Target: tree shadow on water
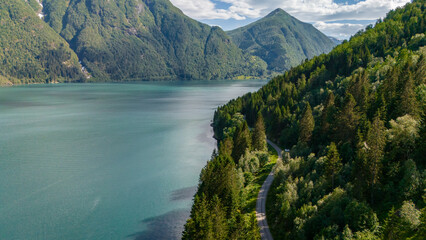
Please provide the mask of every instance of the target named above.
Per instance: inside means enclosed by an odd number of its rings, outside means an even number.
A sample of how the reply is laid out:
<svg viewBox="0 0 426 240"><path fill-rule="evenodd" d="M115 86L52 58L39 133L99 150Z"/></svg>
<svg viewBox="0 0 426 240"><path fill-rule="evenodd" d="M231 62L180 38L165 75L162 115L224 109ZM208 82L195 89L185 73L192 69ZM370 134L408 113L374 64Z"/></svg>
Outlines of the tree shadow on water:
<svg viewBox="0 0 426 240"><path fill-rule="evenodd" d="M146 230L133 234L127 237L134 240L176 240L181 239L182 233L184 229L184 225L189 217L190 215L190 208L186 209L180 209L172 211L162 215L142 220L141 223L146 226ZM197 189L197 186L193 186L176 190L171 193L169 199L171 202L176 201L184 201L192 199Z"/></svg>
<svg viewBox="0 0 426 240"><path fill-rule="evenodd" d="M173 201L179 201L183 200L192 199L195 194L197 190L197 186L192 186L194 187L189 187L180 189L173 191L170 197L170 200Z"/></svg>
<svg viewBox="0 0 426 240"><path fill-rule="evenodd" d="M145 219L141 222L146 226L146 230L128 236L128 238L136 240L177 240L181 238L184 229L184 225L189 217L190 213L190 209L181 209L166 213L166 214L151 218Z"/></svg>

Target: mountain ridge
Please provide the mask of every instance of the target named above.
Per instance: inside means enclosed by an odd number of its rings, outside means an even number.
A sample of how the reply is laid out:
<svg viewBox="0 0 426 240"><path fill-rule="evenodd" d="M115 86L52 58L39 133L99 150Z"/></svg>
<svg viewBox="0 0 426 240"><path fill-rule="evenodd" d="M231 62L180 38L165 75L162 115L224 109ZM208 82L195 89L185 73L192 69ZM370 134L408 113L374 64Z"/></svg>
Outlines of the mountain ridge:
<svg viewBox="0 0 426 240"><path fill-rule="evenodd" d="M56 64L54 72L45 66L38 67L47 73L43 76L31 74L31 68L21 69L19 74L13 71L11 66L0 71L2 82L11 83L52 82L121 81L144 80L194 80L267 78L273 71L267 69L282 71L286 69L278 69L257 56L235 44L232 38L219 27L212 27L188 17L168 0L118 0L114 1L102 0L17 0L14 6L28 18L32 19L43 28L44 37L49 36L51 41L60 42L65 50L72 58L74 68L72 75L62 64ZM30 44L31 29L25 28L18 19L14 19L11 25L26 29L23 35L28 36L24 40L33 55L16 65L25 66L28 62L38 62L47 49L36 44ZM276 63L292 58L304 49L300 47L296 50L284 52L279 47L273 53L277 59ZM280 8L267 15L271 18L278 18L294 19ZM12 3L4 0L0 8L6 16ZM3 54L0 58L11 61L10 56ZM53 61L49 64L67 62L58 60ZM306 54L296 60L301 61L306 58Z"/></svg>
<svg viewBox="0 0 426 240"><path fill-rule="evenodd" d="M259 57L265 61L268 65L268 70L275 72L281 73L299 64L306 59L309 59L317 55L331 51L332 48L337 45L326 36L310 24L302 22L292 16L282 9L277 8L266 16L250 24L227 32L233 40L243 51Z"/></svg>

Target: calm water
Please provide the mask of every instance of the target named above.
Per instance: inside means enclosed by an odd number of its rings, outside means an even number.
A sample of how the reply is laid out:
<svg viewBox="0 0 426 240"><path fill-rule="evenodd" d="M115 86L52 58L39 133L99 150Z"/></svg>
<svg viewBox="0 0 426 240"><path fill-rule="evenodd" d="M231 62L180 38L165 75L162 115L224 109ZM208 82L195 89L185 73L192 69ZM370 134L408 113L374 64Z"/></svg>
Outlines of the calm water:
<svg viewBox="0 0 426 240"><path fill-rule="evenodd" d="M215 145L209 125L216 107L244 93L258 89L265 81L234 82L210 82L113 84L55 85L37 85L8 88L0 88L0 239L74 239L115 239L179 239L185 220L189 214L189 209L201 169L209 158Z"/></svg>

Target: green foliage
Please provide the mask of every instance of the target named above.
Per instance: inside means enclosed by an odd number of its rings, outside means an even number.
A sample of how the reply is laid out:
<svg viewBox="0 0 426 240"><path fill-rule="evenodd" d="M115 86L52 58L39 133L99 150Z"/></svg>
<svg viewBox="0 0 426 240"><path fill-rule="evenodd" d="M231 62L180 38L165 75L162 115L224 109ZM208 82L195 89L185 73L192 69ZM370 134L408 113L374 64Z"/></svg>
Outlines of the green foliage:
<svg viewBox="0 0 426 240"><path fill-rule="evenodd" d="M42 9L36 0L26 0L6 1L2 0L0 4L1 21L0 26L0 47L5 50L0 55L0 59L3 63L0 69L0 74L10 82L20 83L70 81L113 81L178 79L183 80L213 79L262 78L266 73L266 63L258 57L245 53L234 44L224 31L217 27L211 27L189 18L167 0L43 0L43 20L37 16Z"/></svg>
<svg viewBox="0 0 426 240"><path fill-rule="evenodd" d="M414 204L410 201L404 201L402 207L397 211L391 209L388 214L388 217L385 222L384 227L383 235L383 239L395 239L397 240L402 239L406 239L413 234L414 230L416 230L421 223L420 220L420 211L416 209Z"/></svg>
<svg viewBox="0 0 426 240"><path fill-rule="evenodd" d="M201 195L201 197L197 195L194 200L194 207L191 212L191 217L186 224L182 239L206 239L213 240L220 239L224 240L227 239L227 231L228 227L227 225L225 213L218 197L214 196L211 202L208 201L205 195ZM198 231L194 231L195 228Z"/></svg>
<svg viewBox="0 0 426 240"><path fill-rule="evenodd" d="M249 152L248 148L247 150L246 148L246 153L242 156L238 162L239 162L239 166L242 168L243 172L246 172L255 173L259 170L260 164L260 162L256 154Z"/></svg>
<svg viewBox="0 0 426 240"><path fill-rule="evenodd" d="M232 154L233 159L237 161L244 155L247 149L251 151L251 134L249 130L249 128L246 122L244 120L244 122L237 130L234 136L234 145L233 149Z"/></svg>
<svg viewBox="0 0 426 240"><path fill-rule="evenodd" d="M190 218L186 224L183 239L242 239L260 240L260 234L255 213L254 212L258 193L261 186L272 169L277 157L271 158L269 152L263 151L251 150L250 142L252 138L247 123L242 115L236 114L233 118L229 118L229 123L237 129L226 133L227 138L218 142L219 148L219 153L214 152L211 159L203 170L200 177L200 181L192 209ZM220 236L214 236L215 231L211 225L215 220L215 214L213 208L209 207L216 201L221 203L218 208L218 213L223 212L226 225L222 226L219 221L218 228L221 232Z"/></svg>
<svg viewBox="0 0 426 240"><path fill-rule="evenodd" d="M406 116L399 117L395 120L391 120L390 123L391 128L388 131L388 137L390 141L390 144L392 148L391 154L395 157L399 157L405 160L407 160L414 150L415 146L415 142L418 137L419 139L419 122L409 115L404 115Z"/></svg>
<svg viewBox="0 0 426 240"><path fill-rule="evenodd" d="M253 134L253 139L252 143L253 147L254 150L263 151L265 151L267 148L266 135L265 131L265 127L263 117L261 114L258 114L254 129Z"/></svg>
<svg viewBox="0 0 426 240"><path fill-rule="evenodd" d="M325 159L325 168L326 174L330 175L332 180L332 188L334 188L334 177L340 170L342 166L341 160L336 146L334 142L332 142L329 146L327 155Z"/></svg>
<svg viewBox="0 0 426 240"><path fill-rule="evenodd" d="M46 0L44 11L46 15L45 21L66 40L68 41L84 65L97 80L108 80L121 81L125 80L206 79L225 79L246 76L258 77L264 74L266 66L263 61L243 53L220 28L202 24L186 16L167 0L158 0L154 1L146 0L119 0L115 1L99 0L94 1L88 0Z"/></svg>
<svg viewBox="0 0 426 240"><path fill-rule="evenodd" d="M384 123L380 120L379 116L376 116L373 121L372 125L367 134L367 139L365 143L364 141L364 146L363 151L365 152L366 160L364 161L365 165L365 169L369 172L367 174L368 176L368 181L371 188L371 204L374 200L373 198L374 186L378 181L382 166L382 162L384 154L384 150L386 143L386 139Z"/></svg>
<svg viewBox="0 0 426 240"><path fill-rule="evenodd" d="M2 0L0 3L0 39L0 75L4 80L1 81L7 84L36 83L42 83L72 81L80 81L84 79L76 54L70 48L67 42L63 39L36 15L35 9L37 12L40 7L36 0L28 1L19 0L15 1L8 1Z"/></svg>
<svg viewBox="0 0 426 240"><path fill-rule="evenodd" d="M421 197L426 186L424 157L426 148L425 119L426 48L422 39L425 32L426 8L425 1L417 0L389 13L385 19L359 33L335 48L329 53L305 61L300 65L273 79L258 91L233 100L216 111L213 125L216 136L221 142L226 138L222 131L232 125L231 116L242 113L250 126L254 126L259 112L263 115L267 137L291 150L291 156L277 166L277 174L267 201L267 217L274 239L421 239L424 232L423 218L418 209L426 206ZM398 209L386 215L393 208Z"/></svg>
<svg viewBox="0 0 426 240"><path fill-rule="evenodd" d="M247 148L246 151L244 155L240 158L239 163L239 167L246 173L251 173L255 174L259 171L261 167L265 166L269 159L268 153L263 151L254 151L250 152Z"/></svg>
<svg viewBox="0 0 426 240"><path fill-rule="evenodd" d="M246 52L259 57L267 63L269 71L281 73L299 64L306 59L310 59L323 53L328 53L336 44L332 42L329 38L309 24L301 22L290 15L281 9L277 9L265 17L251 24L228 32L237 46L238 46Z"/></svg>
<svg viewBox="0 0 426 240"><path fill-rule="evenodd" d="M300 129L299 137L299 141L305 143L306 143L310 142L315 125L315 122L313 117L311 108L309 104L310 103L308 103L305 108L304 113L303 113L300 121L300 125L299 129Z"/></svg>
<svg viewBox="0 0 426 240"><path fill-rule="evenodd" d="M344 214L346 220L353 231L359 231L368 230L374 232L378 230L379 223L376 215L373 210L366 203L360 202L356 200L352 200L346 208Z"/></svg>

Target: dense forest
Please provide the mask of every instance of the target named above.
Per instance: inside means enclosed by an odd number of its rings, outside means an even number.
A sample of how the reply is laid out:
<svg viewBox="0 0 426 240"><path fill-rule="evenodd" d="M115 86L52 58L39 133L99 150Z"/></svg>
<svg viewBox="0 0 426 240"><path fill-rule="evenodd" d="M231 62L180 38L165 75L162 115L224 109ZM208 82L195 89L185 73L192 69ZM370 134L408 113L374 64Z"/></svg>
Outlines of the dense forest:
<svg viewBox="0 0 426 240"><path fill-rule="evenodd" d="M0 44L2 51L0 51L0 80L4 83L39 83L65 81L120 81L143 80L194 80L259 78L265 76L267 65L262 59L244 52L234 44L229 36L220 27L211 27L189 18L167 0L42 0L43 9L37 0L18 0L14 1L0 0Z"/></svg>
<svg viewBox="0 0 426 240"><path fill-rule="evenodd" d="M0 0L0 45L3 49L0 53L0 84L37 83L71 81L95 81L170 80L205 80L266 78L276 72L282 72L304 60L324 52L329 52L335 44L311 25L299 21L281 10L272 13L258 22L232 32L233 39L220 28L201 23L188 17L168 0L18 0L14 1Z"/></svg>
<svg viewBox="0 0 426 240"><path fill-rule="evenodd" d="M263 182L276 162L277 157L267 153L265 128L262 116L258 117L253 130L249 129L243 115L236 113L231 120L233 122L223 131L227 138L220 143L218 152L213 152L211 159L201 173L198 191L195 197L190 219L186 222L183 238L188 240L193 239L260 239L260 235L255 214L257 194Z"/></svg>
<svg viewBox="0 0 426 240"><path fill-rule="evenodd" d="M142 80L189 79L223 79L241 76L262 76L267 65L260 59L243 53L230 39L221 28L206 25L189 18L167 0L118 0L114 1L100 0L44 0L45 21L66 40L77 54L84 65L92 74L95 79L110 79L118 81L137 79Z"/></svg>
<svg viewBox="0 0 426 240"><path fill-rule="evenodd" d="M67 42L64 40L35 14L39 6L35 0L29 2L0 0L0 85L21 83L73 81L79 81L84 79L77 56L70 48Z"/></svg>
<svg viewBox="0 0 426 240"><path fill-rule="evenodd" d="M238 183L250 180L253 176L245 162L253 156L257 143L254 139L262 129L262 124L269 139L290 150L290 156L276 163L276 177L267 198L267 217L274 239L423 239L426 234L426 173L425 169L426 143L425 111L426 107L426 73L425 0L415 0L402 8L389 12L385 19L377 21L376 26L369 26L335 48L328 54L321 55L305 62L282 75L273 79L256 93L249 93L221 107L216 111L213 124L219 151L215 152L200 176L199 188L195 198L190 218L185 227L183 239L259 239L258 233L247 209L242 208L247 200L244 196L245 186Z"/></svg>

